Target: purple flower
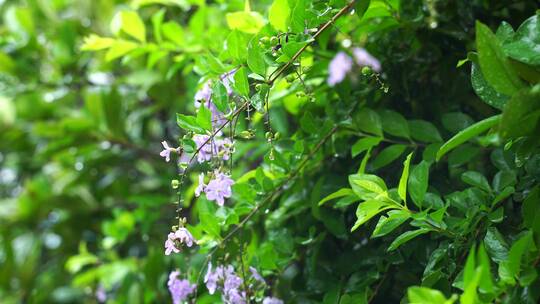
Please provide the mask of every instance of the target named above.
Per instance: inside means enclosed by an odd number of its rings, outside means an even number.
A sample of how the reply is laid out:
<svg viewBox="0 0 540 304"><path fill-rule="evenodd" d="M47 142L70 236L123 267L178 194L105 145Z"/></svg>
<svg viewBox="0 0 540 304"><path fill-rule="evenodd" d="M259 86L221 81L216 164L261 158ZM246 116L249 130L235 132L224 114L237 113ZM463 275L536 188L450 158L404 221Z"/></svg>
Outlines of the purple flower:
<svg viewBox="0 0 540 304"><path fill-rule="evenodd" d="M252 278L264 284L265 284L265 280L264 279L258 272L255 267L250 266L249 269L252 275Z"/></svg>
<svg viewBox="0 0 540 304"><path fill-rule="evenodd" d="M165 242L165 255L169 255L173 252L178 253L182 250L178 247L182 244L185 244L186 246L191 247L195 241L193 237L189 231L185 227L180 227L177 231L169 233L166 241Z"/></svg>
<svg viewBox="0 0 540 304"><path fill-rule="evenodd" d="M196 144L198 152L197 159L199 163L202 163L206 161L210 161L212 157L212 155L217 154L217 153L216 149L211 146L215 145L208 139L211 138L207 135L201 135L197 134L195 135L194 135L193 139Z"/></svg>
<svg viewBox="0 0 540 304"><path fill-rule="evenodd" d="M210 102L212 93L211 85L211 81L206 81L201 89L195 93L194 97L195 101L195 108L199 108L201 103L204 102Z"/></svg>
<svg viewBox="0 0 540 304"><path fill-rule="evenodd" d="M216 140L216 148L218 152L218 154L223 157L221 158L224 160L229 160L231 153L232 155L232 150L233 144L229 138L225 138L221 140Z"/></svg>
<svg viewBox="0 0 540 304"><path fill-rule="evenodd" d="M101 285L99 285L95 292L96 300L100 303L105 303L107 299L106 291L104 287Z"/></svg>
<svg viewBox="0 0 540 304"><path fill-rule="evenodd" d="M282 304L285 303L281 300L277 298L271 297L265 297L263 300L263 304Z"/></svg>
<svg viewBox="0 0 540 304"><path fill-rule="evenodd" d="M381 65L379 61L364 49L362 48L357 47L353 49L353 55L356 62L359 66L369 66L375 71L379 72L381 69Z"/></svg>
<svg viewBox="0 0 540 304"><path fill-rule="evenodd" d="M177 150L177 149L170 147L166 141L163 141L161 142L164 148L165 149L160 152L160 156L165 158L166 162L169 162L170 160L170 153L172 152L176 152Z"/></svg>
<svg viewBox="0 0 540 304"><path fill-rule="evenodd" d="M199 176L199 183L196 189L195 190L195 196L198 197L200 196L201 192L203 192L205 190L206 186L204 183L204 173L200 173Z"/></svg>
<svg viewBox="0 0 540 304"><path fill-rule="evenodd" d="M187 299L188 296L195 290L196 286L195 284L191 284L188 280L184 279L180 280L178 279L179 271L174 271L170 273L168 282L167 284L172 297L173 303L175 304L179 304Z"/></svg>
<svg viewBox="0 0 540 304"><path fill-rule="evenodd" d="M222 173L217 173L214 179L210 181L206 187L205 191L207 199L211 201L215 200L219 206L224 206L224 199L232 196L232 190L231 186L235 183L229 176Z"/></svg>
<svg viewBox="0 0 540 304"><path fill-rule="evenodd" d="M204 281L209 291L209 294L214 294L217 288L217 284L220 278L220 277L217 271L213 272L212 269L212 265L213 264L209 263L207 272L204 278Z"/></svg>
<svg viewBox="0 0 540 304"><path fill-rule="evenodd" d="M328 85L333 86L341 82L345 79L346 75L352 68L353 62L351 58L347 54L343 52L338 52L334 58L331 61L329 65L329 76L327 80Z"/></svg>
<svg viewBox="0 0 540 304"><path fill-rule="evenodd" d="M247 303L246 298L246 294L245 292L241 292L237 289L232 289L230 290L224 293L224 294L222 298L224 303L227 304L243 304Z"/></svg>

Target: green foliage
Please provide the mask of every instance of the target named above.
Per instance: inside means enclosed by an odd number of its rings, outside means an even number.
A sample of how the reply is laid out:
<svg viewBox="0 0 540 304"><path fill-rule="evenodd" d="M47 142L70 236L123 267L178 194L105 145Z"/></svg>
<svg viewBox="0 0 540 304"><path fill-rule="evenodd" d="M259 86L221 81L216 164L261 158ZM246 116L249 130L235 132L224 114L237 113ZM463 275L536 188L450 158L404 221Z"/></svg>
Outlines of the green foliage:
<svg viewBox="0 0 540 304"><path fill-rule="evenodd" d="M0 223L0 297L2 303L96 303L96 292L105 290L109 303L169 303L168 274L176 269L198 288L189 303L222 303L219 291L211 296L203 281L208 262L234 265L238 271L254 267L266 278L266 286L248 291L252 303L261 303L264 296L275 296L287 303L539 303L540 237L540 36L536 1L401 1L397 0L343 1L272 0L256 1L141 0L133 1L0 1ZM195 192L201 171L209 178L216 169L233 177L232 196L222 206ZM231 139L230 158L215 154L208 162L198 163L196 135ZM198 243L170 256L163 255L168 232L184 224ZM328 79L337 53L351 58L345 78L332 85ZM380 62L381 69L358 62L357 48L364 48ZM172 160L168 162L158 155L165 148ZM216 121L216 110L224 114Z"/></svg>

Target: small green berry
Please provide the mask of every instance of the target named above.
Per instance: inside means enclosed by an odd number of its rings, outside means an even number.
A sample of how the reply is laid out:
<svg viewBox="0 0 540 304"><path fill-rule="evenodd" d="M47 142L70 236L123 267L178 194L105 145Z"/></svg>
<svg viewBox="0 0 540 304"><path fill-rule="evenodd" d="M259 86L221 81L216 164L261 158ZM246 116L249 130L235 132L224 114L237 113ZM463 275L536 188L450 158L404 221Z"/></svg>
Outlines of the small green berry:
<svg viewBox="0 0 540 304"><path fill-rule="evenodd" d="M171 182L171 187L174 189L178 189L178 188L180 184L179 180L175 179L174 178Z"/></svg>
<svg viewBox="0 0 540 304"><path fill-rule="evenodd" d="M361 73L365 76L369 76L372 75L372 69L370 67L366 66L365 66L361 69Z"/></svg>
<svg viewBox="0 0 540 304"><path fill-rule="evenodd" d="M276 36L272 36L270 39L270 43L272 46L276 46L279 42L279 40Z"/></svg>

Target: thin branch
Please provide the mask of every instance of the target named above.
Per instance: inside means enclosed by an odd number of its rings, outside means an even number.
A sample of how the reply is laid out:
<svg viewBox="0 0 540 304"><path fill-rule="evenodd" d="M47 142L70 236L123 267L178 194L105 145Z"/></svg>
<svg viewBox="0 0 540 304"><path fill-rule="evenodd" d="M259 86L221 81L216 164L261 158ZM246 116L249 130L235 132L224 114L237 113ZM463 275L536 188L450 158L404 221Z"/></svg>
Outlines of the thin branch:
<svg viewBox="0 0 540 304"><path fill-rule="evenodd" d="M321 26L321 27L313 36L311 41L310 41L295 53L291 59L277 70L272 73L271 74L266 84L272 85L275 81L293 62L297 60L300 56L316 39L320 35L338 19L352 8L356 1L354 0L350 2L337 13L327 22Z"/></svg>

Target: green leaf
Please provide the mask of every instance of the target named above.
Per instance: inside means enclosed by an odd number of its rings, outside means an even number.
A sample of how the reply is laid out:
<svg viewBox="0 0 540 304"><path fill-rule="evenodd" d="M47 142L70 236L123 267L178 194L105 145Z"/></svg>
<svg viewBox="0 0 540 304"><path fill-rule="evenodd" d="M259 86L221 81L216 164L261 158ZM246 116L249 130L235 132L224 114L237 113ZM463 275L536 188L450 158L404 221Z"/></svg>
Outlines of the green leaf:
<svg viewBox="0 0 540 304"><path fill-rule="evenodd" d="M202 102L197 113L196 119L196 123L203 129L208 131L212 131L212 120L211 122L212 116L211 112Z"/></svg>
<svg viewBox="0 0 540 304"><path fill-rule="evenodd" d="M357 112L353 117L353 121L356 127L361 131L366 132L377 135L381 137L383 136L382 127L381 121L379 115L374 111L368 108L364 107Z"/></svg>
<svg viewBox="0 0 540 304"><path fill-rule="evenodd" d="M494 262L499 263L507 259L508 257L508 245L502 235L494 226L488 228L484 241L485 246L491 257Z"/></svg>
<svg viewBox="0 0 540 304"><path fill-rule="evenodd" d="M523 22L509 41L503 45L503 49L508 56L514 59L527 64L536 66L540 66L540 53L539 49L540 41L540 34L539 15L534 15Z"/></svg>
<svg viewBox="0 0 540 304"><path fill-rule="evenodd" d="M389 164L401 156L405 151L407 147L407 146L400 144L395 144L388 147L381 151L373 161L372 165L375 170L383 167Z"/></svg>
<svg viewBox="0 0 540 304"><path fill-rule="evenodd" d="M384 236L388 234L398 227L408 219L410 218L410 212L403 210L392 210L387 213L388 217L386 216L381 216L373 232L371 238L375 238Z"/></svg>
<svg viewBox="0 0 540 304"><path fill-rule="evenodd" d="M282 32L287 32L288 30L289 18L291 10L289 6L288 0L274 0L269 10L269 21L272 26L276 29Z"/></svg>
<svg viewBox="0 0 540 304"><path fill-rule="evenodd" d="M168 21L170 22L167 22L161 26L161 33L162 31L164 37L178 46L183 46L185 42L185 36L184 29L177 23L172 21Z"/></svg>
<svg viewBox="0 0 540 304"><path fill-rule="evenodd" d="M449 131L453 133L457 133L473 124L474 122L472 118L466 114L459 112L452 112L443 114L442 119L442 123L445 128Z"/></svg>
<svg viewBox="0 0 540 304"><path fill-rule="evenodd" d="M432 230L425 228L421 228L417 230L408 231L404 233L399 236L392 242L387 250L389 252L394 250L405 243L420 235L430 232Z"/></svg>
<svg viewBox="0 0 540 304"><path fill-rule="evenodd" d="M410 132L412 138L419 141L430 143L440 142L443 141L437 128L431 123L427 121L421 120L409 120L408 124Z"/></svg>
<svg viewBox="0 0 540 304"><path fill-rule="evenodd" d="M429 174L429 170L430 164L423 160L417 165L413 168L408 182L409 190L409 194L416 206L421 207L428 187Z"/></svg>
<svg viewBox="0 0 540 304"><path fill-rule="evenodd" d="M490 265L490 261L483 244L480 244L478 251L478 256L477 260L482 272L480 276L479 282L479 286L481 290L488 293L492 293L494 290L494 285L493 280L491 274Z"/></svg>
<svg viewBox="0 0 540 304"><path fill-rule="evenodd" d="M212 102L217 108L220 112L225 113L227 112L228 104L229 100L229 96L226 88L221 81L216 81L213 83L212 90Z"/></svg>
<svg viewBox="0 0 540 304"><path fill-rule="evenodd" d="M264 59L264 54L258 43L256 35L251 41L248 46L247 61L248 67L255 73L261 76L266 77L266 63Z"/></svg>
<svg viewBox="0 0 540 304"><path fill-rule="evenodd" d="M352 146L351 151L352 157L355 157L361 153L377 145L381 142L382 138L376 137L365 137L360 139Z"/></svg>
<svg viewBox="0 0 540 304"><path fill-rule="evenodd" d="M533 241L532 237L532 233L529 231L520 238L512 245L508 254L508 259L500 263L499 268L499 275L502 281L510 285L515 285L516 280L519 276L521 269L521 260L527 249L529 249Z"/></svg>
<svg viewBox="0 0 540 304"><path fill-rule="evenodd" d="M226 17L227 23L230 29L234 30L235 29L247 33L254 34L258 32L264 26L265 22L264 18L260 14L256 12L241 11L241 12L226 13Z"/></svg>
<svg viewBox="0 0 540 304"><path fill-rule="evenodd" d="M146 42L146 32L144 24L142 20L139 16L136 11L119 11L113 18L111 24L111 30L115 35L119 35L121 31L131 36L141 42Z"/></svg>
<svg viewBox="0 0 540 304"><path fill-rule="evenodd" d="M404 201L406 206L407 190L407 185L409 177L409 169L411 158L413 154L414 153L410 153L404 162L404 166L401 177L400 177L398 189L398 194L403 201Z"/></svg>
<svg viewBox="0 0 540 304"><path fill-rule="evenodd" d="M250 91L249 86L246 68L244 67L240 67L236 72L234 76L234 80L235 80L234 86L239 94L245 97L248 97Z"/></svg>
<svg viewBox="0 0 540 304"><path fill-rule="evenodd" d="M227 37L227 48L231 57L235 59L238 63L242 63L246 61L247 57L246 53L247 45L247 40L244 34L237 30L233 30ZM249 48L248 53L249 55Z"/></svg>
<svg viewBox="0 0 540 304"><path fill-rule="evenodd" d="M476 63L473 63L471 67L471 83L473 88L475 92L483 101L491 106L496 108L502 110L509 98L508 96L500 93L495 90L485 79L481 72Z"/></svg>
<svg viewBox="0 0 540 304"><path fill-rule="evenodd" d="M319 206L323 205L325 202L338 198L348 196L355 195L355 194L352 189L348 188L342 188L333 193L320 200L318 203Z"/></svg>
<svg viewBox="0 0 540 304"><path fill-rule="evenodd" d="M462 181L468 184L479 188L487 192L491 192L491 188L487 180L481 173L474 171L466 171L468 172L464 172L461 176Z"/></svg>
<svg viewBox="0 0 540 304"><path fill-rule="evenodd" d="M449 140L441 147L437 153L436 158L437 162L443 156L451 150L455 148L473 138L486 131L490 128L498 124L501 118L501 115L496 115L483 120L476 123L466 129L461 131Z"/></svg>
<svg viewBox="0 0 540 304"><path fill-rule="evenodd" d="M425 287L414 286L408 288L407 293L408 299L410 304L450 304L456 301L452 299L447 299L440 291L432 289Z"/></svg>
<svg viewBox="0 0 540 304"><path fill-rule="evenodd" d="M500 125L500 129L501 135L505 138L515 138L532 134L536 129L539 123L540 117L540 94L531 92L525 89L516 94L509 100L504 109Z"/></svg>
<svg viewBox="0 0 540 304"><path fill-rule="evenodd" d="M123 40L115 40L107 52L105 56L105 60L107 61L111 61L118 58L123 56L138 48L139 45L135 43Z"/></svg>
<svg viewBox="0 0 540 304"><path fill-rule="evenodd" d="M525 226L531 229L535 234L540 235L540 186L537 186L531 190L527 196L527 198L523 201L522 214Z"/></svg>
<svg viewBox="0 0 540 304"><path fill-rule="evenodd" d="M82 51L95 51L110 48L113 44L115 41L115 39L102 37L98 36L94 34L92 34L86 37L85 37L82 45L81 48Z"/></svg>
<svg viewBox="0 0 540 304"><path fill-rule="evenodd" d="M512 95L524 86L524 85L511 67L509 62L504 53L500 42L493 32L485 25L478 21L476 23L476 41L478 52L478 56L479 62L483 75L487 81L497 91L503 94Z"/></svg>
<svg viewBox="0 0 540 304"><path fill-rule="evenodd" d="M351 230L352 232L358 228L363 224L368 221L373 217L385 210L392 208L389 204L378 200L369 200L359 204L356 213L357 219L354 225Z"/></svg>
<svg viewBox="0 0 540 304"><path fill-rule="evenodd" d="M407 121L400 113L390 110L383 110L379 112L380 118L381 116L382 125L384 132L397 137L410 138L409 126Z"/></svg>
<svg viewBox="0 0 540 304"><path fill-rule="evenodd" d="M306 27L306 19L307 11L306 4L307 0L297 0L295 5L290 16L291 20L290 19L291 27L292 31L296 33L302 33Z"/></svg>
<svg viewBox="0 0 540 304"><path fill-rule="evenodd" d="M177 114L177 123L179 127L187 131L190 131L201 134L204 133L204 129L198 124L197 117L188 115L181 114Z"/></svg>
<svg viewBox="0 0 540 304"><path fill-rule="evenodd" d="M354 174L349 176L349 182L353 190L361 199L365 200L372 199L378 196L386 196L387 187L383 180L377 176L368 174Z"/></svg>

